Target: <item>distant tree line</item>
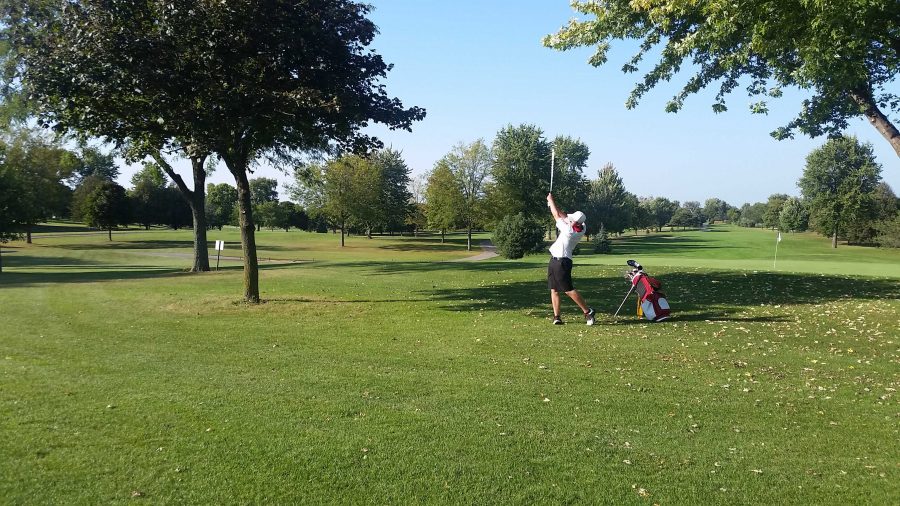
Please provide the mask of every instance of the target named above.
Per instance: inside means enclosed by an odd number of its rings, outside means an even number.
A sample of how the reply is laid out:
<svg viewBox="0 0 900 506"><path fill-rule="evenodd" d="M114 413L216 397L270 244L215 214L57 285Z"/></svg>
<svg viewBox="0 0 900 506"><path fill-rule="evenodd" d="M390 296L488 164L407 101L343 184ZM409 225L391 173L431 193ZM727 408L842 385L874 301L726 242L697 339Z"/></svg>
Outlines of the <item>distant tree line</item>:
<svg viewBox="0 0 900 506"><path fill-rule="evenodd" d="M718 198L709 198L704 202L671 200L664 197L638 196L628 191L614 166L610 162L600 168L595 179L588 179L584 173L590 152L582 141L562 136L547 141L540 129L531 124L502 128L489 148L482 140L456 146L428 173L422 202L418 202L421 225L441 231L478 228L491 230L508 217L522 215L517 224L526 221L548 224L543 197L549 189L549 171L552 153L555 164L554 192L559 202L570 210L581 209L588 215L587 236L604 235L596 239L598 251L609 252L607 236L631 232L697 228L713 222L728 222L747 227L765 227L790 232L810 229L831 237L834 248L839 238L853 244L895 247L900 243L900 204L891 187L881 180L881 167L876 161L870 144L862 144L854 137L834 137L808 155L804 174L797 183L802 195L773 194L766 202L746 203L738 208ZM524 251L542 249L542 241L535 241ZM468 181L477 181L477 185L466 187Z"/></svg>
<svg viewBox="0 0 900 506"><path fill-rule="evenodd" d="M453 146L427 174L413 180L400 152L385 149L367 158L348 154L320 163L302 165L296 169L290 193L308 215L309 230L341 232L341 245L346 234L416 233L427 228L440 234L442 241L448 231L465 230L470 250L472 230L516 230L516 237L529 238L530 244L518 245L513 250L525 252L543 249L543 240L529 231L536 227L551 231L544 197L549 190L551 158L555 169L553 192L566 210L583 210L588 216L588 237L596 237L598 251L609 251L608 235L696 228L715 222L728 222L747 227L765 227L787 231L813 230L857 244L895 245L897 241L897 198L880 176L880 166L876 163L870 145L862 145L853 137L834 138L808 156L806 171L798 184L802 195L773 194L766 202L746 203L738 208L718 198L681 202L658 196L638 196L627 190L615 166L607 162L592 179L584 175L590 150L582 141L562 135L548 141L539 127L525 125L503 127L490 145L481 139ZM817 181L835 181L832 188L819 188Z"/></svg>
<svg viewBox="0 0 900 506"><path fill-rule="evenodd" d="M900 201L889 185L881 179L881 166L876 161L871 144L859 142L855 137L842 136L831 139L808 155L804 171L797 184L801 192L799 198L783 194L773 194L764 202L744 204L740 209L728 207L727 212L730 221L746 227L766 227L787 232L811 230L831 238L833 247L837 247L838 241L843 239L849 244L900 247Z"/></svg>
<svg viewBox="0 0 900 506"><path fill-rule="evenodd" d="M32 242L32 230L38 224L54 219L63 219L80 221L91 227L108 231L111 240L112 230L132 223L148 229L157 225L176 229L193 227L192 212L185 195L168 179L159 164L147 160L131 179L131 187L127 190L116 182L120 173L113 154L88 146L69 149L28 129L9 130L0 140L0 191L3 195L2 217L0 221L0 234L7 240L23 237L28 243ZM268 178L249 179L254 212L258 226L273 229L309 229L308 214L294 202L279 201L276 180ZM237 191L232 185L209 183L206 190L205 200L206 228L220 228L226 225L237 226L239 221Z"/></svg>

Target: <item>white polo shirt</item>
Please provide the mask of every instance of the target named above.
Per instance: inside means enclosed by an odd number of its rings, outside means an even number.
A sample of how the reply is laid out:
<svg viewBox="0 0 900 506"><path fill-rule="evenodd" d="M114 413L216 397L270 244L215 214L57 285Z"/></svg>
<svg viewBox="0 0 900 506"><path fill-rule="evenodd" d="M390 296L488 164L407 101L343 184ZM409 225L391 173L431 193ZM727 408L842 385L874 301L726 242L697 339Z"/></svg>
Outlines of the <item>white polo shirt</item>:
<svg viewBox="0 0 900 506"><path fill-rule="evenodd" d="M556 219L556 226L560 233L556 240L549 249L550 254L554 257L559 258L572 258L572 252L585 234L584 232L575 232L565 218ZM583 230L586 230L586 225L582 224Z"/></svg>

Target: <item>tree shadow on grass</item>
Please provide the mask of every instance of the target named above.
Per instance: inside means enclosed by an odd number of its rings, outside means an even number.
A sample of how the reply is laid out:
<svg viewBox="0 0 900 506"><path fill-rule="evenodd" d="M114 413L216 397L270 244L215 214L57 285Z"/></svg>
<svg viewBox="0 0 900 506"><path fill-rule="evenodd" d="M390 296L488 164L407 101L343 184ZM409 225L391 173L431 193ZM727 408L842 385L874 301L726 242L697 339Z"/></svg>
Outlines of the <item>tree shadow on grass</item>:
<svg viewBox="0 0 900 506"><path fill-rule="evenodd" d="M53 247L66 250L82 251L97 250L101 251L118 250L147 250L170 249L183 249L189 253L193 251L193 240L148 240L126 241L116 241L114 235L114 241L54 245ZM260 243L256 245L258 251L294 251L301 248L288 247L277 245L268 245ZM228 242L225 251L233 252L242 250L239 242ZM210 239L207 243L208 250L214 255L215 241Z"/></svg>
<svg viewBox="0 0 900 506"><path fill-rule="evenodd" d="M17 255L10 263L4 256L3 271L0 275L0 286L16 286L21 287L45 284L103 282L111 281L145 279L181 276L214 275L216 271L214 262L215 258L211 258L212 270L206 273L191 273L188 267L173 267L153 265L108 264L86 261L69 257L54 257ZM293 267L309 264L289 261L279 262L273 261L259 264L260 271L272 269ZM230 263L230 265L221 265L217 271L243 271L243 264ZM30 270L36 268L42 270Z"/></svg>
<svg viewBox="0 0 900 506"><path fill-rule="evenodd" d="M155 266L108 266L102 269L55 272L37 271L39 272L5 271L0 275L0 286L12 286L23 287L44 284L79 283L155 278L188 274L184 269L166 268Z"/></svg>
<svg viewBox="0 0 900 506"><path fill-rule="evenodd" d="M764 317L753 316L745 317L732 314L752 307L781 305L814 304L849 299L900 299L900 281L891 279L871 279L834 276L770 273L746 273L739 271L703 272L670 272L659 276L675 316L680 320L763 321L792 321L792 310L784 308L784 314ZM445 303L444 309L452 311L483 310L521 310L549 306L549 291L544 278L532 281L498 284L468 288L442 289L423 291L434 299ZM575 278L575 286L591 306L599 313L611 314L619 306L630 287L624 280L616 278ZM622 311L634 312L636 295L631 294ZM571 305L569 301L564 296L564 304ZM525 264L530 268L534 268L534 264Z"/></svg>
<svg viewBox="0 0 900 506"><path fill-rule="evenodd" d="M104 265L98 262L79 258L56 256L35 256L24 254L20 251L9 251L4 248L2 255L3 268L17 268L50 267L54 269L79 268L83 268L89 266Z"/></svg>
<svg viewBox="0 0 900 506"><path fill-rule="evenodd" d="M193 242L189 240L151 240L129 241L116 241L115 236L113 241L82 243L54 245L54 247L61 249L78 251L91 250L143 250L193 248ZM209 243L214 247L215 243Z"/></svg>
<svg viewBox="0 0 900 506"><path fill-rule="evenodd" d="M546 265L525 262L503 261L460 262L456 261L432 262L392 262L358 261L356 262L340 262L340 267L356 268L369 270L365 275L388 275L420 273L425 274L436 271L493 272L499 273L512 270L535 269L545 271Z"/></svg>
<svg viewBox="0 0 900 506"><path fill-rule="evenodd" d="M725 248L729 246L722 246L720 240L714 241L695 236L685 236L674 233L654 233L656 234L633 236L624 236L614 239L613 245L616 253L626 254L650 251L655 255L663 256L669 254L675 254L682 255L687 252Z"/></svg>

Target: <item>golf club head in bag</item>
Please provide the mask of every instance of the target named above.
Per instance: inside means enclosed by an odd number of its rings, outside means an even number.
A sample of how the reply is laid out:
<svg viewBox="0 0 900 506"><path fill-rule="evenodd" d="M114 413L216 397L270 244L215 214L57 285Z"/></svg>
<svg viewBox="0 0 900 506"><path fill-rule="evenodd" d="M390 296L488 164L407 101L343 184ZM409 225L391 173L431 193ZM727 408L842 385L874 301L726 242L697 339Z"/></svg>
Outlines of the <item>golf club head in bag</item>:
<svg viewBox="0 0 900 506"><path fill-rule="evenodd" d="M626 263L633 268L631 271L626 271L625 276L627 279L632 280L638 273L643 271L641 264L632 259L628 259Z"/></svg>

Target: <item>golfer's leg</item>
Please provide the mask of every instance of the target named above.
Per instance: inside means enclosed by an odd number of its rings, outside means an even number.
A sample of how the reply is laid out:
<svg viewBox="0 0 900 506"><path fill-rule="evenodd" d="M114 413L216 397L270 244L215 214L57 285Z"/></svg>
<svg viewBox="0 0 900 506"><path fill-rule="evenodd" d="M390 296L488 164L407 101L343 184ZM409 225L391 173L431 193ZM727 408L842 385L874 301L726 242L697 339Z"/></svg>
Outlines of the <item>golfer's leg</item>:
<svg viewBox="0 0 900 506"><path fill-rule="evenodd" d="M551 297L551 302L554 314L554 316L560 316L560 298L559 293L554 289L550 289Z"/></svg>
<svg viewBox="0 0 900 506"><path fill-rule="evenodd" d="M589 308L583 298L578 291L574 289L565 293L581 308L581 310L585 313L589 312Z"/></svg>

